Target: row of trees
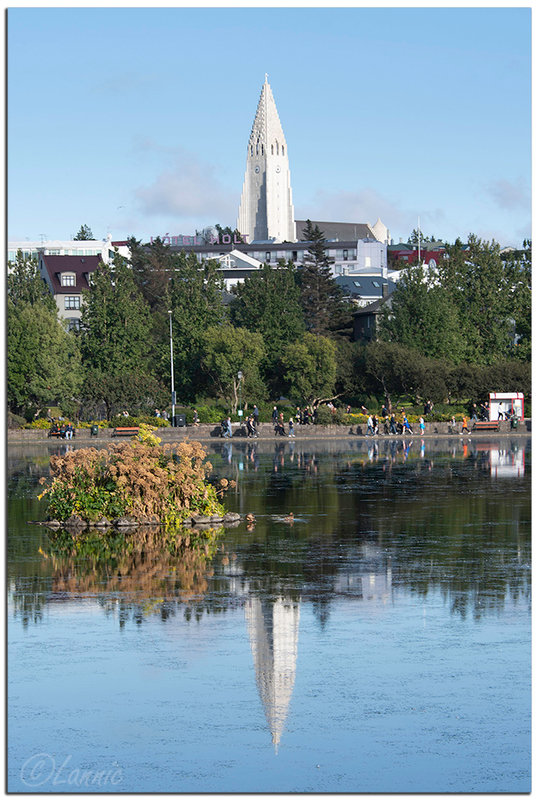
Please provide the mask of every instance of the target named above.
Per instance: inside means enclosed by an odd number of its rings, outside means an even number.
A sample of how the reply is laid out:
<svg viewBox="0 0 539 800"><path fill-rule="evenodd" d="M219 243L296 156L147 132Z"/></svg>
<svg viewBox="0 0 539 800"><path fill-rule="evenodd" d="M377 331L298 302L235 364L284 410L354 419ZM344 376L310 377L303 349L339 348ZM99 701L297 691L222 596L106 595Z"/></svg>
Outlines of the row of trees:
<svg viewBox="0 0 539 800"><path fill-rule="evenodd" d="M241 400L259 404L285 395L298 404L339 397L345 402L364 403L370 395L443 399L476 396L490 389L529 389L531 248L528 242L522 251L505 258L498 246L471 237L465 250L457 240L435 274L412 268L404 274L380 327L380 341L366 346L352 341L352 306L331 277L331 265L325 253L323 233L309 222L303 235L312 243L301 271L283 261L276 269L266 265L234 289L230 305L223 304L223 280L216 261L209 260L200 265L194 254L174 253L158 239L149 245L130 239L131 263L117 254L110 265L101 264L92 275L92 289L85 294L80 332L67 332L58 321L55 306L39 275L36 262L19 255L8 281L8 401L11 411L29 417L42 407L59 404L71 415L81 408L90 416L99 403L105 403L108 417L121 408L134 412L166 407L170 399L169 310L173 332L175 387L179 403L194 403L205 397L220 398L234 411Z"/></svg>

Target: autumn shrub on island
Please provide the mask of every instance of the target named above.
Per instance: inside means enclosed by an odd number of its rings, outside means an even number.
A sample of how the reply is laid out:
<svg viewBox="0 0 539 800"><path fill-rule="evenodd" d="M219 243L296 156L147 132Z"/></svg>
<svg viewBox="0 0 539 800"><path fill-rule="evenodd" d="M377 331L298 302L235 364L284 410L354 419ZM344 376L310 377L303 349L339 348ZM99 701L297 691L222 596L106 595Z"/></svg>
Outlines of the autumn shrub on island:
<svg viewBox="0 0 539 800"><path fill-rule="evenodd" d="M222 518L225 511L218 497L227 488L227 480L222 481L219 490L207 480L212 465L206 461L206 453L199 442L189 441L159 446L159 440L149 430L141 432L140 438L126 443L113 444L103 449L89 448L79 449L50 457L51 480L38 497L47 501L49 519L64 522L74 517L91 524L105 520L110 522L126 516L138 524L159 523L178 524L194 515Z"/></svg>

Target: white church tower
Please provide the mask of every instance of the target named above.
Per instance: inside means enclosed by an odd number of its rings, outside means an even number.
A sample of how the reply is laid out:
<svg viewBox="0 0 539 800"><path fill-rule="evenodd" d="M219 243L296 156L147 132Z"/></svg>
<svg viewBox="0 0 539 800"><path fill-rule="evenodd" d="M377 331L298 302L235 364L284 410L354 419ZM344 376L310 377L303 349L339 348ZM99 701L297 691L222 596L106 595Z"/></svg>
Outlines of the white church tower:
<svg viewBox="0 0 539 800"><path fill-rule="evenodd" d="M287 146L271 89L266 74L248 144L246 168L237 226L240 233L247 236L247 241L277 241L296 241Z"/></svg>

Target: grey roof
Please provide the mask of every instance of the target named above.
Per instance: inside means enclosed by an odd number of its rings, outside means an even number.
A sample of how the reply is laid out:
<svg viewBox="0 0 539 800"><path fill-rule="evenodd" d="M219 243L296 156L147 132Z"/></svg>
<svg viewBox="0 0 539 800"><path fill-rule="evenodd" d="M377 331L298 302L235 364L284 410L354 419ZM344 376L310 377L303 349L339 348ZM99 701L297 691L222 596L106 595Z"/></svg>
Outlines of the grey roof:
<svg viewBox="0 0 539 800"><path fill-rule="evenodd" d="M383 297L353 312L353 316L356 317L364 315L367 315L379 312L382 306L387 302L391 308L391 294L387 297L383 298Z"/></svg>
<svg viewBox="0 0 539 800"><path fill-rule="evenodd" d="M369 238L373 238L373 232L367 223L328 222L311 220L312 226L317 226L324 234L326 239L335 239L348 241ZM296 238L301 241L304 237L303 231L307 224L307 220L295 220L296 232Z"/></svg>
<svg viewBox="0 0 539 800"><path fill-rule="evenodd" d="M396 289L396 283L386 278L380 276L364 275L360 274L355 276L340 276L335 279L338 285L342 288L345 293L354 297L382 297L383 287L385 283L388 287L388 294L390 294Z"/></svg>

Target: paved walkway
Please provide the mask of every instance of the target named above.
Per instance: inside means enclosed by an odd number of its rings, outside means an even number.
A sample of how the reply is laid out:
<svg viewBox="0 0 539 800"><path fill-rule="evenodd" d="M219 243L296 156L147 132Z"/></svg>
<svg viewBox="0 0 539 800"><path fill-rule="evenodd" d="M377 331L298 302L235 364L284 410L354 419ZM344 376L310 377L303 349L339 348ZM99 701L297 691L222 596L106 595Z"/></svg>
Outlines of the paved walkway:
<svg viewBox="0 0 539 800"><path fill-rule="evenodd" d="M295 425L295 439L353 439L366 437L366 424L347 426ZM160 428L155 433L164 442L182 441L187 438L203 441L219 440L220 425L210 424L202 424L198 426L189 426L181 428ZM46 430L17 429L8 431L7 443L36 443L40 441L51 441ZM516 430L512 429L509 422L500 422L498 432L482 431L474 432L470 424L470 430L473 437L491 437L495 435L531 435L531 419L525 419ZM423 437L442 436L452 437L459 436L461 433L450 433L448 422L426 422L425 434L421 434L417 424L413 424L414 435ZM75 442L83 441L88 443L105 441L120 442L121 438L112 438L112 429L100 429L98 437L91 437L89 428L77 429ZM283 437L276 437L271 423L261 423L259 427L259 440L281 440L289 438L287 434ZM233 441L247 440L241 433L239 423L232 423ZM381 433L371 438L380 439L395 437ZM410 434L399 434L396 438L410 438ZM459 422L456 428L459 432L461 426Z"/></svg>

